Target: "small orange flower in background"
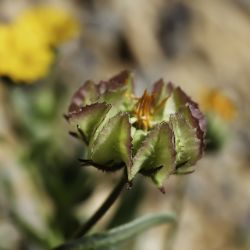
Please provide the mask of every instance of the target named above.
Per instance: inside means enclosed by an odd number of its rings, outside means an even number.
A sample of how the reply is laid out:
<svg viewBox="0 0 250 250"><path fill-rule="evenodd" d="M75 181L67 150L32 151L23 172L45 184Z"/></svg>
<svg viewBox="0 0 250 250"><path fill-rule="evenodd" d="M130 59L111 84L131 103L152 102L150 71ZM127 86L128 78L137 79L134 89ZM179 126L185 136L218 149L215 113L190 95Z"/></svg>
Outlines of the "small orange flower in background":
<svg viewBox="0 0 250 250"><path fill-rule="evenodd" d="M228 139L231 135L229 126L228 122L232 121L236 114L236 109L235 105L231 99L225 95L218 89L208 89L201 95L200 104L201 109L206 115L207 126L206 143L206 151L215 152L220 150L224 146Z"/></svg>
<svg viewBox="0 0 250 250"><path fill-rule="evenodd" d="M226 96L218 90L214 89L210 89L205 92L202 96L200 103L200 105L202 109L205 113L214 113L214 115L217 115L224 119L224 120L229 121L233 119L235 115L235 106L233 102Z"/></svg>
<svg viewBox="0 0 250 250"><path fill-rule="evenodd" d="M16 82L31 83L44 77L49 71L55 56L53 49L65 41L70 39L77 35L78 31L78 27L77 23L71 15L60 9L44 6L46 7L37 7L27 10L19 15L13 22L6 24L0 24L0 76L7 76Z"/></svg>

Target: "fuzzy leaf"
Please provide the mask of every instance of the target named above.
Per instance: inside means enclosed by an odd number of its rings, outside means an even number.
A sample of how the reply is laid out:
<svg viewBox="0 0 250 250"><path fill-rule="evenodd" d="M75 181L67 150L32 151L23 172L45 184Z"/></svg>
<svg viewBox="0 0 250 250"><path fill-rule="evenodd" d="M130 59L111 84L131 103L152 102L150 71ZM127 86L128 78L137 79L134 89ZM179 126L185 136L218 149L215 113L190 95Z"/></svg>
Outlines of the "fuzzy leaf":
<svg viewBox="0 0 250 250"><path fill-rule="evenodd" d="M91 147L90 157L95 163L109 166L111 164L120 163L124 162L129 169L132 163L131 164L132 159L131 152L132 145L131 144L131 126L129 122L129 118L127 113L120 112L109 120L106 123L96 136L96 138L93 143Z"/></svg>
<svg viewBox="0 0 250 250"><path fill-rule="evenodd" d="M100 124L104 119L109 110L110 110L111 106L110 104L102 103L93 103L95 104L88 105L79 109L77 110L79 111L72 112L67 116L66 117L68 120L70 124L73 129L73 131L77 133L79 137L85 137L81 139L83 139L87 141L85 142L89 142L95 131Z"/></svg>
<svg viewBox="0 0 250 250"><path fill-rule="evenodd" d="M108 249L134 237L138 234L154 226L166 223L171 223L175 222L175 215L167 213L159 213L145 216L141 218L135 220L131 222L117 227L112 229L105 232L83 237L82 239L75 240L67 243L54 249L56 250L94 250L92 249L99 250Z"/></svg>
<svg viewBox="0 0 250 250"><path fill-rule="evenodd" d="M171 130L169 126L165 121L160 124L155 126L149 133L146 137L142 145L138 150L133 160L132 168L128 170L129 181L130 179L130 182L139 171L144 170L142 171L148 170L152 172L151 177L158 187L162 187L162 184L166 177L174 170L175 156L175 151L173 131ZM156 172L150 170L158 169Z"/></svg>

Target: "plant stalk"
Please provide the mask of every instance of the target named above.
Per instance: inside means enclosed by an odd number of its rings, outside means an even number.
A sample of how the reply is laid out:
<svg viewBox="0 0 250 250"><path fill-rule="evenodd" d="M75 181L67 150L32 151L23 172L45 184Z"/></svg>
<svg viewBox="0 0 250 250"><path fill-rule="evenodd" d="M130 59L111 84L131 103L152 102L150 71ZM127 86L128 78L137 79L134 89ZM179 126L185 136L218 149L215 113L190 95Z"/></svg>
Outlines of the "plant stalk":
<svg viewBox="0 0 250 250"><path fill-rule="evenodd" d="M116 200L125 186L125 185L127 182L127 178L125 172L122 176L121 180L119 182L110 194L106 199L101 206L83 226L79 228L73 236L73 239L76 239L82 237L94 226L109 209L113 204Z"/></svg>

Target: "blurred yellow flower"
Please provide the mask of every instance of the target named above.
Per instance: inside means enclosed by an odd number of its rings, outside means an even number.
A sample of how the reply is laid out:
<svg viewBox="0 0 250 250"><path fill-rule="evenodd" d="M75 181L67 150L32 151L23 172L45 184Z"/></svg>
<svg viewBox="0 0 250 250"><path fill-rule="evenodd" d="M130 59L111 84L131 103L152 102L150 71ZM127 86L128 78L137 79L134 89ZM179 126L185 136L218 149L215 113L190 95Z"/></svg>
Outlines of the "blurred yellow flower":
<svg viewBox="0 0 250 250"><path fill-rule="evenodd" d="M234 117L235 113L235 106L231 100L219 91L215 89L211 89L204 92L201 99L200 104L204 112L214 113L218 115L225 120L229 121L230 120Z"/></svg>
<svg viewBox="0 0 250 250"><path fill-rule="evenodd" d="M53 48L55 47L64 41L73 37L77 32L77 25L73 18L61 10L55 9L48 7L36 7L36 8L28 10L17 17L15 21L9 24L4 24L0 25L0 75L9 77L16 82L20 82L31 83L45 76L48 72L54 60L54 56Z"/></svg>
<svg viewBox="0 0 250 250"><path fill-rule="evenodd" d="M42 7L38 7L28 10L19 16L17 20L18 23L27 24L32 25L34 31L38 31L39 35L43 34L45 40L49 45L54 46L58 45L68 39L72 38L78 31L78 26L74 18L67 13L62 10L52 8L48 6L44 6Z"/></svg>
<svg viewBox="0 0 250 250"><path fill-rule="evenodd" d="M51 50L37 39L32 39L35 38L35 34L31 32L26 31L22 34L22 28L18 25L11 25L7 27L0 26L0 56L1 60L0 65L0 74L2 75L9 76L13 80L19 82L31 82L38 79L42 77L48 72L49 68L53 61L54 57L52 50Z"/></svg>

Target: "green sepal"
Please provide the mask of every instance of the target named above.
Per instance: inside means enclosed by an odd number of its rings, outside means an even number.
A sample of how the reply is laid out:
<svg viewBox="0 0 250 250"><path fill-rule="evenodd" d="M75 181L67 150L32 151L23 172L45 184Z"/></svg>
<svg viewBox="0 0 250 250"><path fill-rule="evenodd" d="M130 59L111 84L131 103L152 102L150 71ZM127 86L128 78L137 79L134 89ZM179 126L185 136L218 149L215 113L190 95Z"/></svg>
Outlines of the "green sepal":
<svg viewBox="0 0 250 250"><path fill-rule="evenodd" d="M111 104L101 103L93 103L95 104L88 105L66 115L66 118L69 122L73 131L74 132L88 144L94 134L95 131L104 119L106 115L111 108Z"/></svg>
<svg viewBox="0 0 250 250"><path fill-rule="evenodd" d="M125 70L121 72L107 81L101 81L99 84L99 91L103 93L111 91L117 91L126 89L128 95L129 94L133 94L134 88L133 82L133 78L131 72Z"/></svg>
<svg viewBox="0 0 250 250"><path fill-rule="evenodd" d="M185 107L189 105L191 105L198 108L198 107L197 103L193 102L189 96L187 96L185 92L179 87L173 87L172 83L171 85L170 83L168 88L171 90L171 93L167 100L162 108L163 109L162 118L163 119L167 121L169 121L170 115L178 112Z"/></svg>
<svg viewBox="0 0 250 250"><path fill-rule="evenodd" d="M154 109L155 110L153 115L155 120L160 121L162 121L167 100L169 98L173 91L173 85L170 83L167 84L161 79L155 83L152 90L153 97L153 101Z"/></svg>
<svg viewBox="0 0 250 250"><path fill-rule="evenodd" d="M147 132L143 130L139 129L136 129L132 127L132 132L134 129L134 131L132 134L133 141L132 139L133 147L133 154L135 155L141 144L145 138L147 134Z"/></svg>
<svg viewBox="0 0 250 250"><path fill-rule="evenodd" d="M99 98L99 101L103 101L112 104L112 109L110 113L112 115L114 115L120 111L128 111L132 109L134 102L133 97L132 99L133 93L133 79L132 74L128 71L123 71L107 81L101 81L98 86L100 92L102 93Z"/></svg>
<svg viewBox="0 0 250 250"><path fill-rule="evenodd" d="M74 94L71 100L71 102L69 108L69 112L72 112L77 111L82 107L86 105L88 105L94 102L96 102L99 96L99 90L97 85L92 81L88 80L79 88L77 90Z"/></svg>
<svg viewBox="0 0 250 250"><path fill-rule="evenodd" d="M201 112L198 107L193 104L189 103L186 107L181 110L188 123L196 130L196 135L199 141L200 151L199 149L200 156L201 158L205 146L204 139L206 132L206 121L204 116Z"/></svg>
<svg viewBox="0 0 250 250"><path fill-rule="evenodd" d="M178 99L179 92L176 88L174 89L173 89L171 94L165 104L163 109L163 113L162 119L169 121L170 117L170 115L175 113L178 112L179 109L185 106L185 103L179 102L179 97Z"/></svg>
<svg viewBox="0 0 250 250"><path fill-rule="evenodd" d="M98 133L95 137L95 139L90 147L90 157L95 163L105 165L108 167L118 163L124 163L128 169L130 168L132 163L132 156L131 149L132 151L131 125L129 122L129 117L127 113L121 112L116 115L107 121L103 127Z"/></svg>
<svg viewBox="0 0 250 250"><path fill-rule="evenodd" d="M175 114L170 114L170 124L174 132L175 138L175 143L177 155L176 156L176 167L175 174L189 172L194 170L193 166L201 156L201 140L197 136L197 128L193 127L191 123L185 118L184 112L179 112Z"/></svg>
<svg viewBox="0 0 250 250"><path fill-rule="evenodd" d="M167 176L171 174L174 169L175 163L175 154L174 137L173 132L169 126L166 122L162 122L161 124L157 125L149 132L138 151L133 159L133 163L132 167L128 172L128 177L130 182L134 178L137 173L141 171L151 172L151 177L154 182L158 187L162 187L163 182Z"/></svg>

